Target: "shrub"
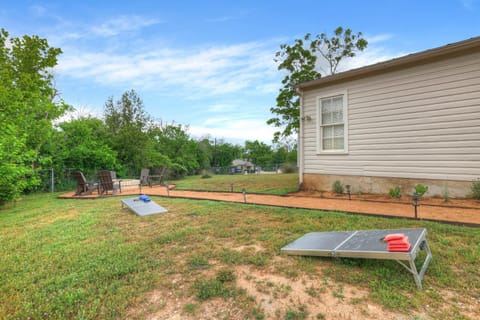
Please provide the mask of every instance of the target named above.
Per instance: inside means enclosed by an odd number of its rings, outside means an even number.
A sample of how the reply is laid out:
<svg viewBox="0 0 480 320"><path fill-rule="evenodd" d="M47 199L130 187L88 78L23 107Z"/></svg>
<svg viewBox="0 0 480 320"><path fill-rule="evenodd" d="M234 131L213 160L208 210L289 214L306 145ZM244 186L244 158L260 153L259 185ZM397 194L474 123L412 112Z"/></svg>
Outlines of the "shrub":
<svg viewBox="0 0 480 320"><path fill-rule="evenodd" d="M472 193L472 197L477 200L480 200L480 179L476 181L473 181L472 184L471 189Z"/></svg>
<svg viewBox="0 0 480 320"><path fill-rule="evenodd" d="M401 191L399 186L397 186L393 189L390 189L389 192L390 197L393 198L397 199L401 198Z"/></svg>
<svg viewBox="0 0 480 320"><path fill-rule="evenodd" d="M207 179L213 177L207 173L204 174L200 177L203 179Z"/></svg>
<svg viewBox="0 0 480 320"><path fill-rule="evenodd" d="M450 197L449 192L447 187L445 187L443 192L443 196L444 202L448 202L450 201Z"/></svg>
<svg viewBox="0 0 480 320"><path fill-rule="evenodd" d="M332 185L332 189L334 193L339 194L343 194L344 192L344 187L341 183L340 181L336 180Z"/></svg>
<svg viewBox="0 0 480 320"><path fill-rule="evenodd" d="M297 171L297 167L296 164L292 163L287 163L285 164L284 164L280 167L280 171L283 173L295 173Z"/></svg>
<svg viewBox="0 0 480 320"><path fill-rule="evenodd" d="M428 186L425 186L421 184L417 184L415 187L415 194L419 196L423 196L428 190Z"/></svg>

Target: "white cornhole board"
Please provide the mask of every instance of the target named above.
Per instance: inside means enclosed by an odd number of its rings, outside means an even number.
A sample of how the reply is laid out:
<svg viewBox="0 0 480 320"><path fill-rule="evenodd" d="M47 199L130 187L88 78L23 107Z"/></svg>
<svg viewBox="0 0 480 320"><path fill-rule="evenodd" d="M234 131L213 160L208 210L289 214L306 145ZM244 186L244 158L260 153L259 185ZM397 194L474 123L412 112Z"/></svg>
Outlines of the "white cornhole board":
<svg viewBox="0 0 480 320"><path fill-rule="evenodd" d="M139 216L144 216L162 213L165 213L169 210L159 205L153 201L146 202L137 198L129 198L121 200L122 204L122 209L125 205Z"/></svg>

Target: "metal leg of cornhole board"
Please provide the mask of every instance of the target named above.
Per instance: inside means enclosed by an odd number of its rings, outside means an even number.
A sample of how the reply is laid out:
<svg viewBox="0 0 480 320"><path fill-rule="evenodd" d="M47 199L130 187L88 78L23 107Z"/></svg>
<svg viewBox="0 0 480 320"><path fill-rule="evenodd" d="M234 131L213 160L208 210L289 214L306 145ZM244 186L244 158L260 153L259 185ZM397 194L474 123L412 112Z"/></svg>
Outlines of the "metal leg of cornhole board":
<svg viewBox="0 0 480 320"><path fill-rule="evenodd" d="M409 266L406 265L403 261L397 260L396 261L400 264L413 275L415 282L420 290L422 289L422 280L427 268L429 264L432 259L432 255L430 249L426 240L423 240L422 244L421 244L419 249L425 249L426 253L426 256L422 266L420 270L420 272L419 273L415 264L415 257L412 258L408 260L409 264Z"/></svg>

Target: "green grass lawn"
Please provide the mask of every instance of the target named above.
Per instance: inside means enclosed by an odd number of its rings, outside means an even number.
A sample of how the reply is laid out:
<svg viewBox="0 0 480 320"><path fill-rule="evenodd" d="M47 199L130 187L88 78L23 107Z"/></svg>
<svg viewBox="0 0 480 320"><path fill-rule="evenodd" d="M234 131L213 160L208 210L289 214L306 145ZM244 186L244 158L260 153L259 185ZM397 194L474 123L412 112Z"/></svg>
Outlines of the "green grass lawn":
<svg viewBox="0 0 480 320"><path fill-rule="evenodd" d="M90 200L58 200L55 194L38 194L25 197L14 206L9 205L0 209L0 319L93 319L144 318L151 310L133 313L128 312L147 301L149 293L156 290L188 300L180 311L186 316L199 312L205 304L217 297L228 300L243 318L260 319L265 318L261 303L253 299L236 284L235 270L247 266L259 271L279 275L295 281L304 274L320 280L312 282L335 284L339 289L334 294L337 299L343 299L342 285L354 285L369 291L368 300L381 304L384 308L410 315L416 311L435 319L467 319L461 307L480 299L480 229L429 222L350 215L347 214L205 201L151 197L170 211L166 214L144 217L139 217L120 207L120 197ZM315 231L398 228L427 227L433 258L423 282L425 290L417 290L412 276L394 261L351 259L340 260L287 256L280 253L280 248L308 232ZM311 319L322 315L309 314L304 307L295 305L295 297L290 297L288 311L278 317L282 319ZM254 246L260 250L240 249ZM288 287L282 294L288 294Z"/></svg>
<svg viewBox="0 0 480 320"><path fill-rule="evenodd" d="M229 191L240 192L244 189L250 193L259 193L281 195L297 191L299 182L297 173L293 173L291 174L265 174L259 175L255 174L241 175L213 175L209 178L202 178L202 176L188 176L183 179L171 181L177 185L177 189L186 190L217 191Z"/></svg>

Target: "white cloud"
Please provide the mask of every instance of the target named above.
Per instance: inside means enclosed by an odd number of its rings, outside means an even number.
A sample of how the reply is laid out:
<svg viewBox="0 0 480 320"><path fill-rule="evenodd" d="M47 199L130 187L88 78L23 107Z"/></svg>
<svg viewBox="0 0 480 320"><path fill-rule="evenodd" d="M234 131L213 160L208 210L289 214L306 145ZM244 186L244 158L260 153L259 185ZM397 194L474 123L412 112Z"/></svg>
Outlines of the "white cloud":
<svg viewBox="0 0 480 320"><path fill-rule="evenodd" d="M33 15L38 16L42 16L46 14L47 13L47 9L44 7L40 5L33 5L29 7L29 11L33 13Z"/></svg>
<svg viewBox="0 0 480 320"><path fill-rule="evenodd" d="M90 32L98 36L102 36L106 37L113 36L123 33L123 32L134 31L153 25L158 24L163 22L158 19L144 17L136 15L124 15L117 17L113 18L105 22L98 26L94 26L90 28Z"/></svg>
<svg viewBox="0 0 480 320"><path fill-rule="evenodd" d="M281 86L282 85L278 82L272 82L270 83L260 84L255 88L256 92L268 94L271 94L278 93L279 90Z"/></svg>
<svg viewBox="0 0 480 320"><path fill-rule="evenodd" d="M66 122L67 122L78 119L87 117L98 118L102 118L103 116L97 110L87 107L76 106L74 110L66 112L63 116L53 122L57 124L59 123Z"/></svg>
<svg viewBox="0 0 480 320"><path fill-rule="evenodd" d="M58 68L59 73L78 79L90 79L95 82L108 85L134 84L143 88L168 91L173 87L177 90L188 90L190 95L195 96L200 95L207 96L241 91L245 89L253 89L278 78L278 74L273 59L273 49L259 41L233 45L203 48L168 49L146 48L142 53L120 52L90 52L70 50L65 50L65 54L60 57Z"/></svg>
<svg viewBox="0 0 480 320"><path fill-rule="evenodd" d="M363 52L358 53L356 57L342 61L338 68L337 72L340 72L361 67L392 59L398 57L405 55L407 53L397 52L392 52L382 47L370 47Z"/></svg>
<svg viewBox="0 0 480 320"><path fill-rule="evenodd" d="M106 43L106 39L120 35L128 36L132 34L136 35L144 28L155 25L160 24L165 22L159 19L136 15L123 15L108 19L100 24L78 24L74 21L56 15L45 10L44 16L48 16L52 21L51 25L43 28L43 32L50 43L61 47L66 52L68 48L74 50L82 45L89 44L94 52L102 51L102 45L108 46L112 46L112 42ZM82 42L77 41L82 39Z"/></svg>
<svg viewBox="0 0 480 320"><path fill-rule="evenodd" d="M371 45L379 43L390 40L391 39L394 37L393 34L390 34L386 33L384 34L380 34L372 36L367 36L365 37L368 42L369 45Z"/></svg>
<svg viewBox="0 0 480 320"><path fill-rule="evenodd" d="M222 16L222 17L207 19L205 20L208 22L226 22L228 21L235 20L239 19L239 17L229 16Z"/></svg>
<svg viewBox="0 0 480 320"><path fill-rule="evenodd" d="M207 107L207 110L208 112L221 113L236 110L236 105L232 104L212 104Z"/></svg>
<svg viewBox="0 0 480 320"><path fill-rule="evenodd" d="M210 118L206 119L203 123L203 126L213 127L227 123L233 119L230 117L217 117L215 118Z"/></svg>
<svg viewBox="0 0 480 320"><path fill-rule="evenodd" d="M248 140L258 140L270 144L273 137L273 133L278 129L266 125L265 120L253 118L251 119L238 119L233 117L231 118L220 118L216 121L212 119L200 125L190 126L189 131L193 136L198 137L209 135L213 137L222 138L228 141L234 141L236 142ZM212 125L213 122L217 125Z"/></svg>

